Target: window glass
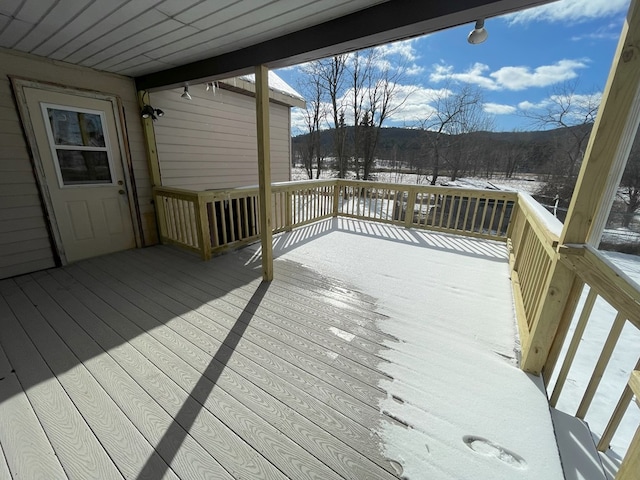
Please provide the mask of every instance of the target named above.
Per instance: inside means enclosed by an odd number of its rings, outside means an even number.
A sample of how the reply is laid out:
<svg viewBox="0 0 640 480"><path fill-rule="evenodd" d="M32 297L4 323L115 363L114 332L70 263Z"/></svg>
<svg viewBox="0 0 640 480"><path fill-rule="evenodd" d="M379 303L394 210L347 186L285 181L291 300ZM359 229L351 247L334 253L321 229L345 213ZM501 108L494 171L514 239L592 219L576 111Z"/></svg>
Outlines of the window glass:
<svg viewBox="0 0 640 480"><path fill-rule="evenodd" d="M92 184L113 183L109 166L108 156L106 151L95 151L59 149L57 155L63 182L64 185Z"/></svg>
<svg viewBox="0 0 640 480"><path fill-rule="evenodd" d="M100 147L105 147L105 141L101 119L98 114L78 112L53 108L47 108L49 120L55 145L89 146Z"/></svg>

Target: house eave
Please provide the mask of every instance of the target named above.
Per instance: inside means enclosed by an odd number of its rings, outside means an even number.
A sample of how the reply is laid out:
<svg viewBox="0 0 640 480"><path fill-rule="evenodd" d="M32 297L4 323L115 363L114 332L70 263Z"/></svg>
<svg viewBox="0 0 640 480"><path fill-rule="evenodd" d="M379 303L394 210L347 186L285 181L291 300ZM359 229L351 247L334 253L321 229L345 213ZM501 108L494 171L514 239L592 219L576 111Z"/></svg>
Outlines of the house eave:
<svg viewBox="0 0 640 480"><path fill-rule="evenodd" d="M200 83L252 73L256 65L265 65L271 68L280 68L334 55L413 37L472 22L480 18L488 18L548 3L552 0L463 0L456 2L425 2L421 0L391 0L384 3L317 25L224 54L136 77L136 85L139 90L152 90L178 87L187 83Z"/></svg>

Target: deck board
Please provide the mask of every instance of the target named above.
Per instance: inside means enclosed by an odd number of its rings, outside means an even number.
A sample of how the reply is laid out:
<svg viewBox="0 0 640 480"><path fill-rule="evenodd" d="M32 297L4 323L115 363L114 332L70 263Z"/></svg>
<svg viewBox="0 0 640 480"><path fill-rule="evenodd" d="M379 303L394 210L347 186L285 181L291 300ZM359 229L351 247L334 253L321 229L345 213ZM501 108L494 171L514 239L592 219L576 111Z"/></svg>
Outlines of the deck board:
<svg viewBox="0 0 640 480"><path fill-rule="evenodd" d="M310 327L300 327L298 323L292 320L293 314L273 305L275 312L263 308L254 302L250 302L257 306L254 318L246 333L247 338L254 340L256 344L280 351L284 359L303 351L306 356L296 358L295 363L304 365L305 370L320 377L329 376L334 384L346 392L375 408L377 407L377 399L382 392L379 388L361 381L364 369L341 371L331 366L335 358L348 348L340 344L341 340L334 340L335 335L324 335ZM188 278L175 273L171 276L161 275L161 268L149 271L147 276L149 284L159 289L166 296L170 296L196 311L212 317L219 321L232 322L241 310L241 306L232 299L233 295L226 295L223 301L214 300L204 303L211 295L197 287L202 286L201 282L190 283ZM378 357L368 357L369 364L379 362ZM157 280L163 279L168 282L163 284ZM311 324L311 320L305 316L305 320Z"/></svg>
<svg viewBox="0 0 640 480"><path fill-rule="evenodd" d="M386 361L380 356L398 340L378 329L379 321L388 318L377 311L376 300L338 280L326 278L291 260L277 259L274 282L262 284L260 266L249 249L203 262L194 256L170 247L156 247L122 252L0 282L0 379L0 478L63 478L290 479L368 479L391 480L402 475L384 453L378 435L381 425L398 423L379 407L387 395L382 386L391 379L382 370Z"/></svg>
<svg viewBox="0 0 640 480"><path fill-rule="evenodd" d="M394 338L364 326L372 324L375 319L384 318L381 314L371 318L358 315L359 310L337 299L332 295L328 304L328 292L316 298L302 295L295 287L283 288L276 283L271 290L274 294L273 300L268 300L259 305L267 320L282 318L290 319L291 325L286 326L287 331L298 334L301 339L312 340L321 347L318 360L326 360L326 347L331 346L334 352L340 354L340 358L350 365L357 379L366 376L371 365L381 361L380 357L373 358L369 355L373 352L374 356L379 352L383 343ZM225 271L225 279L214 278L204 270L200 270L197 266L191 267L186 275L181 276L181 280L196 290L204 285L208 288L225 288L224 281L228 283L230 278L242 287L235 288L226 300L231 303L246 302L250 294L246 290L247 282L255 283L260 281L249 271L236 268L238 262L233 262ZM335 328L355 338L346 342L344 338L336 337ZM280 271L288 267L289 261L278 261L278 274L280 280ZM367 303L366 308L375 308L374 304ZM312 328L312 333L308 334L308 328ZM381 372L375 369L376 376Z"/></svg>
<svg viewBox="0 0 640 480"><path fill-rule="evenodd" d="M15 374L7 377L2 382L2 401L0 405L0 442L3 446L9 467L13 475L18 478L114 478L123 478L93 433L24 330L17 321L20 309L12 309L5 299L20 289L10 280L0 284L0 320L0 341L15 370ZM65 464L64 470L60 462Z"/></svg>
<svg viewBox="0 0 640 480"><path fill-rule="evenodd" d="M96 340L116 356L119 362L128 373L138 380L175 420L236 478L259 478L276 479L285 477L276 468L253 450L208 410L201 410L201 401L195 393L190 395L201 376L194 370L188 367L184 361L129 319L82 285L74 281L65 271L53 271L51 276L73 295L64 301L75 308ZM109 346L118 345L117 349Z"/></svg>
<svg viewBox="0 0 640 480"><path fill-rule="evenodd" d="M170 466L166 464L138 429L99 384L75 354L55 332L21 289L16 288L8 298L9 305L20 317L22 326L42 357L58 380L73 403L123 475L129 478L179 479ZM100 478L90 470L85 478ZM82 450L78 455L82 458L92 457ZM65 425L58 420L56 425L59 429ZM25 286L33 280L26 279ZM82 449L87 447L79 444L78 448Z"/></svg>
<svg viewBox="0 0 640 480"><path fill-rule="evenodd" d="M213 478L231 478L213 458L203 450L201 446L185 432L183 442L177 451L170 446L161 443L164 431L171 427L173 420L142 387L77 324L37 283L32 281L21 285L22 290L40 311L47 312L47 319L54 330L82 361L83 365L136 428L156 450L163 459L179 477L203 478L205 471ZM150 468L148 474L157 476L158 472ZM158 444L166 447L158 448Z"/></svg>
<svg viewBox="0 0 640 480"><path fill-rule="evenodd" d="M320 450L329 450L331 455L323 457L337 472L344 469L344 461L351 465L348 469L358 478L379 478L375 471L364 471L356 476L358 462L352 461L349 457L359 458L362 454L357 451L374 454L368 443L361 441L371 433L358 428L359 434L354 431L352 425L348 426L352 434L346 438L342 434L336 437L344 438L345 442L335 442L333 438L298 414L293 410L287 411L288 405L273 405L275 398L267 396L245 384L249 381L256 381L255 372L241 381L241 390L231 394L241 399L251 399L250 393L258 394L258 400L246 406L255 411L264 410L263 414L278 426L282 433L304 445L308 441L296 430L305 427L306 433L315 432L312 437L316 443L321 439ZM191 310L181 314L185 318L185 322L177 319L172 322L172 326L177 327L185 337L206 351L213 351L220 348L221 335L225 333L223 329L212 324L209 317L197 315ZM153 281L148 281L148 277L139 277L149 282L136 286L135 282L129 282L125 288L112 285L115 289L149 313L155 311L157 316L163 316L159 312L163 306L169 309L171 314L180 314L185 308L175 301L167 301L167 297L152 288ZM336 413L314 401L316 408L307 407L303 413L311 414L320 406L325 416L321 418L323 424L329 419L331 424L339 424L339 433L345 430L346 417L337 418ZM261 362L255 362L250 356L246 358L253 365L230 363L228 373L233 374L236 370L243 371L250 368L253 373L258 369ZM104 283L109 274L107 262L89 262L94 266L100 265L105 275L100 277ZM274 375L280 375L282 372L272 372L262 369L266 373L261 373L260 377L266 382ZM384 468L392 471L388 461L379 458L379 454L373 457ZM302 395L306 397L305 404L312 398L298 390L289 397L295 400ZM304 382L313 383L318 381L307 377ZM218 338L211 336L212 330L218 331ZM247 352L240 344L237 352ZM355 441L358 448L356 451L350 445ZM264 409L264 405L268 405L273 414ZM318 448L311 446L309 450L314 451ZM262 358L269 354L265 351ZM144 298L142 292L149 297ZM108 265L114 265L111 260ZM169 296L174 292L168 291ZM250 326L245 333L250 331Z"/></svg>
<svg viewBox="0 0 640 480"><path fill-rule="evenodd" d="M235 432L251 432L242 437L291 478L349 478L362 478L357 469L368 465L366 458L354 451L350 452L348 445L340 442L334 447L335 437L324 435L329 440L318 446L318 440L313 436L313 443L303 437L307 432L295 432L303 423L283 423L283 415L263 418L237 399L216 386L206 400L208 408L222 419ZM92 289L113 306L117 305L119 311L139 324L154 337L159 339L180 358L206 376L211 375L210 356L212 352L220 351L220 344L202 345L207 336L203 330L196 331L183 319L164 309L156 302L144 298L129 285L124 284L106 271L97 269L95 261L64 269L78 281ZM381 469L369 462L375 468L363 476L371 478L390 478L390 474L376 472ZM300 445L289 439L288 433L313 452L309 453ZM272 422L282 428L288 425L289 432L282 432L273 427ZM328 469L316 460L316 456L321 457L323 462L333 467ZM246 342L239 337L237 347L239 351ZM342 477L333 472L341 469ZM252 396L239 396L248 401ZM183 332L192 328L191 335Z"/></svg>

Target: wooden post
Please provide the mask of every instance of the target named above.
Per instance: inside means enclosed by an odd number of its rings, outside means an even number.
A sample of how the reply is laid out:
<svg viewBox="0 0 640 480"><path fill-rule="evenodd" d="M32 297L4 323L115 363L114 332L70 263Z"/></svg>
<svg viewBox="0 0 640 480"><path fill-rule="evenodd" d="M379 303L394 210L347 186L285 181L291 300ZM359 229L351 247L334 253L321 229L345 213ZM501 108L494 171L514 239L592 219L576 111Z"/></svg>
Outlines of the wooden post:
<svg viewBox="0 0 640 480"><path fill-rule="evenodd" d="M337 217L339 212L339 204L340 194L342 186L340 180L336 180L334 184L334 192L333 198L332 213L333 217Z"/></svg>
<svg viewBox="0 0 640 480"><path fill-rule="evenodd" d="M141 121L143 127L144 141L152 190L156 187L162 186L161 176L154 127L152 118L142 118ZM164 200L157 197L154 191L152 194L152 203L154 204L156 236L160 242L166 234L164 210L164 206L161 202ZM148 93L144 91L138 91L138 99L140 108L144 107L146 95L148 100ZM146 223L150 223L149 218ZM145 217L150 214L144 214Z"/></svg>
<svg viewBox="0 0 640 480"><path fill-rule="evenodd" d="M292 201L292 194L290 190L287 190L284 195L286 204L285 205L285 231L291 231L293 222Z"/></svg>
<svg viewBox="0 0 640 480"><path fill-rule="evenodd" d="M153 124L153 120L150 116L149 118L142 118L143 131L144 135L146 152L147 154L148 166L152 187L158 186L162 186L159 164L159 159L157 151L155 133ZM139 104L142 109L145 103L144 97L149 95L143 91L139 91L138 96Z"/></svg>
<svg viewBox="0 0 640 480"><path fill-rule="evenodd" d="M263 279L270 282L273 278L273 256L272 233L272 206L270 156L269 102L268 71L267 66L256 66L255 72L256 90L257 147L258 151L259 197L260 228L262 259Z"/></svg>
<svg viewBox="0 0 640 480"><path fill-rule="evenodd" d="M411 228L413 225L414 216L415 204L417 193L415 189L410 187L408 190L408 194L407 203L406 207L405 212L404 226L407 228Z"/></svg>
<svg viewBox="0 0 640 480"><path fill-rule="evenodd" d="M208 216L207 202L203 195L199 193L196 202L194 203L195 207L195 213L196 229L198 237L198 240L203 260L211 260L212 250L209 219Z"/></svg>
<svg viewBox="0 0 640 480"><path fill-rule="evenodd" d="M589 140L560 241L560 245L594 243L598 240L614 199L640 120L640 98L639 94L640 80L640 0L632 0L626 22L623 28L603 96L600 109ZM523 345L522 370L538 374L544 366L556 334L563 336L567 333L559 330L567 328L573 315L582 284L576 281L575 273L555 259L546 284L546 295L533 320L529 345Z"/></svg>

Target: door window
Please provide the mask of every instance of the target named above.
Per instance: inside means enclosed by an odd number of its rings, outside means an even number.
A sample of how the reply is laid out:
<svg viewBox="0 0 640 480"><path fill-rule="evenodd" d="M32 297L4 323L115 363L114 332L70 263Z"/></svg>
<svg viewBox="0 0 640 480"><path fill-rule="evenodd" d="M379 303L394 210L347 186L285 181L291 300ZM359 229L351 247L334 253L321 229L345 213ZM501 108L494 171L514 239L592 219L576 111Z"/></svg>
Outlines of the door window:
<svg viewBox="0 0 640 480"><path fill-rule="evenodd" d="M111 156L108 148L109 144L104 126L105 121L103 112L77 109L70 107L47 104L42 103L42 107L48 136L58 176L60 187L113 184L113 177Z"/></svg>

